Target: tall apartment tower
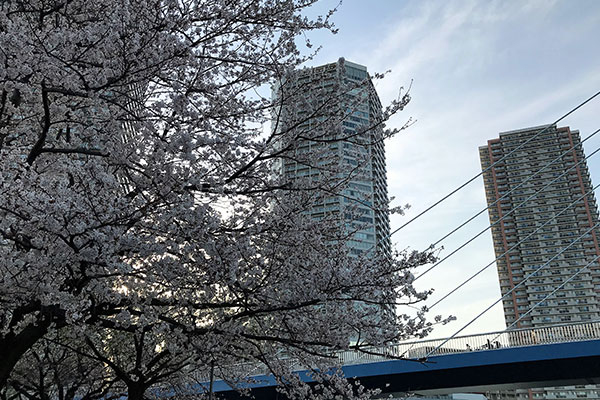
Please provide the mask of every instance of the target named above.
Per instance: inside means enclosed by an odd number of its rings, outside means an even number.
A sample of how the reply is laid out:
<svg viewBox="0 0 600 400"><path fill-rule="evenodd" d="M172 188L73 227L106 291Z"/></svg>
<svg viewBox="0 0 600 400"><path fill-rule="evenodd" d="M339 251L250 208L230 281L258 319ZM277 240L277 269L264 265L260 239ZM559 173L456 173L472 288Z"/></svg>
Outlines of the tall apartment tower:
<svg viewBox="0 0 600 400"><path fill-rule="evenodd" d="M350 254L357 255L374 250L387 255L391 253L386 172L382 121L382 106L366 67L340 58L337 62L295 71L281 87L276 88L275 96L286 97L287 105L279 116L276 130L293 130L294 142L289 151L293 156L283 158L276 168L285 179L293 181L305 180L314 183L333 177L344 177L343 182L331 190L323 190L309 212L313 218L320 219L327 215L339 214L342 227L349 233L346 242Z"/></svg>
<svg viewBox="0 0 600 400"><path fill-rule="evenodd" d="M599 303L600 286L599 247L600 231L597 227L598 212L590 178L578 131L552 125L535 127L500 133L499 138L488 141L487 145L479 148L489 214L501 291L503 295L518 287L502 301L507 328L513 329L599 320L600 314ZM599 398L600 390L595 386L532 389L517 392L518 398L543 399ZM577 272L589 265L537 307L533 307ZM524 281L527 276L543 266L535 275Z"/></svg>

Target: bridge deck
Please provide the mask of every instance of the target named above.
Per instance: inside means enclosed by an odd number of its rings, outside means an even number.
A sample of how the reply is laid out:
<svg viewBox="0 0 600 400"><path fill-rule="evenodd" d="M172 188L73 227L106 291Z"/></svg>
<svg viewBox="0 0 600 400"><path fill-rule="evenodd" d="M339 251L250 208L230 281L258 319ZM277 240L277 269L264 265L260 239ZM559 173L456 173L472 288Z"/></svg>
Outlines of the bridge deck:
<svg viewBox="0 0 600 400"><path fill-rule="evenodd" d="M596 322L558 327L552 327L478 335L465 336L448 343L443 339L390 346L380 349L382 353L387 354L421 357L431 354L424 363L414 360L386 360L383 355L376 359L365 359L364 355L348 352L340 353L340 360L345 362L342 369L345 376L351 380L358 379L366 388L380 388L384 393L410 392L446 393L460 391L480 391L501 389L586 384L600 384L600 325ZM252 389L252 394L260 399L276 399L275 382L273 376L259 375L253 377L255 383L243 385ZM223 380L216 380L212 389L223 397L234 399L241 397ZM305 371L298 371L302 381L312 382Z"/></svg>

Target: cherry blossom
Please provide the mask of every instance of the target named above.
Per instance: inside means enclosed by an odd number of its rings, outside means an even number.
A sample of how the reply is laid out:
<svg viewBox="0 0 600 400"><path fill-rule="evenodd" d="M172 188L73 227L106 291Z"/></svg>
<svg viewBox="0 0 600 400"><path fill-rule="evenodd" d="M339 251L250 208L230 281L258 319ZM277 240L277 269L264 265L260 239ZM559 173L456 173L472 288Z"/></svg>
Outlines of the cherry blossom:
<svg viewBox="0 0 600 400"><path fill-rule="evenodd" d="M350 386L338 375L317 375L321 386L292 385L291 366L283 360L292 358L304 366L332 366L331 351L381 344L426 334L432 328L422 312L410 316L404 311L382 313L378 310L416 304L428 295L413 288L413 267L432 261L434 253L396 252L390 257L372 253L350 257L336 215L314 221L305 212L323 189L336 190L344 177L332 172L318 187L291 185L273 170L277 160L290 154L281 144L304 140L293 127L268 131L263 128L285 108L280 97L271 97L269 86L278 87L307 59L303 33L317 29L334 30L329 15L312 20L302 14L315 0L28 0L4 0L0 5L0 344L0 388L5 391L25 390L19 377L26 376L36 354L73 351L68 360L103 363L112 371L102 384L100 371L91 375L85 393L106 393L104 385L128 391L129 398L140 399L169 382L191 382L196 373L216 368L220 378L244 378L230 366L261 362L279 377L287 394L329 398L334 395L365 397L370 393ZM382 123L405 106L409 98L405 96L384 110ZM326 117L328 129L335 129L343 116L332 114ZM73 339L55 341L59 334ZM139 355L133 364L125 359Z"/></svg>

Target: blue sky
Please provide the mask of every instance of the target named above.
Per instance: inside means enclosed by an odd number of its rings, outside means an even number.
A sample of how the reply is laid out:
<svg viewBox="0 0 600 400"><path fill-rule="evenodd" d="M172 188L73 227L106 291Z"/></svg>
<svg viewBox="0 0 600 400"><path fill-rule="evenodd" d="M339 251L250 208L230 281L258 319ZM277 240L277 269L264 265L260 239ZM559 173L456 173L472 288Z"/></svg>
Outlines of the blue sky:
<svg viewBox="0 0 600 400"><path fill-rule="evenodd" d="M600 89L600 1L451 1L345 0L333 18L340 32L336 35L321 33L312 35L310 40L323 47L309 66L335 61L340 57L367 66L370 72L392 71L385 79L376 85L384 104L397 96L400 87L412 85L412 101L404 112L391 121L390 126L400 126L411 116L416 124L386 143L389 191L398 204L410 203L412 207L405 217L392 217L392 230L480 171L477 148L504 131L550 123ZM465 219L486 206L482 178L391 238L398 247L425 248ZM434 336L450 335L500 296L495 266L432 311L457 315L458 321L436 330ZM435 287L438 298L475 271L494 259L491 236L487 233L418 282L420 287ZM559 124L580 130L583 137L600 127L600 98ZM444 243L443 256L486 226L489 217L485 214ZM504 323L501 307L497 307L464 332L472 333L503 329ZM589 159L592 182L600 183L600 156ZM588 154L600 146L600 139L593 138L584 147ZM324 0L315 11L336 6L337 1Z"/></svg>

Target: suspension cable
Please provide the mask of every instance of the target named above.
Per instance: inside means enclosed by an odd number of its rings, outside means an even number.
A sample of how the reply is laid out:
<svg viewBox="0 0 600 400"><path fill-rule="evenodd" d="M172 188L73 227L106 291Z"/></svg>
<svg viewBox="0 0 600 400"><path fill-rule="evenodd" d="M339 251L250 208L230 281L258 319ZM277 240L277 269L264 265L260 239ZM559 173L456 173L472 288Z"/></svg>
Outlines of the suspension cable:
<svg viewBox="0 0 600 400"><path fill-rule="evenodd" d="M533 306L525 313L520 316L520 317L507 327L506 327L505 331L508 331L515 325L534 310L537 307L544 303L547 299L551 297L562 288L569 282L600 258L600 255L596 255L590 262L571 275L568 279L563 282L551 292L548 294ZM503 333L499 333L495 338L491 340L492 342L498 339L498 337Z"/></svg>
<svg viewBox="0 0 600 400"><path fill-rule="evenodd" d="M513 250L533 235L552 222L552 219L550 218L540 226L530 233L507 250L468 278L430 306L428 308L429 311L469 282L500 259ZM555 214L553 218L557 218L570 209L580 201L600 187L600 183L569 204L562 210L559 213Z"/></svg>
<svg viewBox="0 0 600 400"><path fill-rule="evenodd" d="M423 272L414 279L416 281L429 272L472 242L488 230L505 219L515 211L535 197L541 192L551 185L553 184L579 165L595 154L600 151L600 146L590 154L569 168L531 195L516 206L493 223L481 231L454 250L445 256Z"/></svg>
<svg viewBox="0 0 600 400"><path fill-rule="evenodd" d="M539 267L533 272L528 275L520 282L508 291L484 310L454 333L453 335L446 339L434 349L427 354L425 358L428 357L461 332L477 320L493 307L522 285L530 278L546 267L559 256L583 238L594 229L600 226L600 221L599 221L567 246Z"/></svg>
<svg viewBox="0 0 600 400"><path fill-rule="evenodd" d="M544 170L553 164L562 159L562 157L566 155L577 147L581 147L583 143L598 133L600 129L598 129L592 133L575 145L566 150L553 160L545 165L534 173L530 175L524 180L504 194L499 198L485 208L484 208L439 239L431 245L432 248L436 246L476 218L490 208L494 206L502 200L509 196L510 194L524 185L532 179L540 174Z"/></svg>
<svg viewBox="0 0 600 400"><path fill-rule="evenodd" d="M480 173L471 178L455 189L434 203L389 234L390 237L419 218L423 215L431 210L459 191L499 163L538 136L544 133L551 127L557 124L592 100L600 94L600 90L593 95L572 109L552 123L548 125L538 132L533 136L493 163Z"/></svg>

